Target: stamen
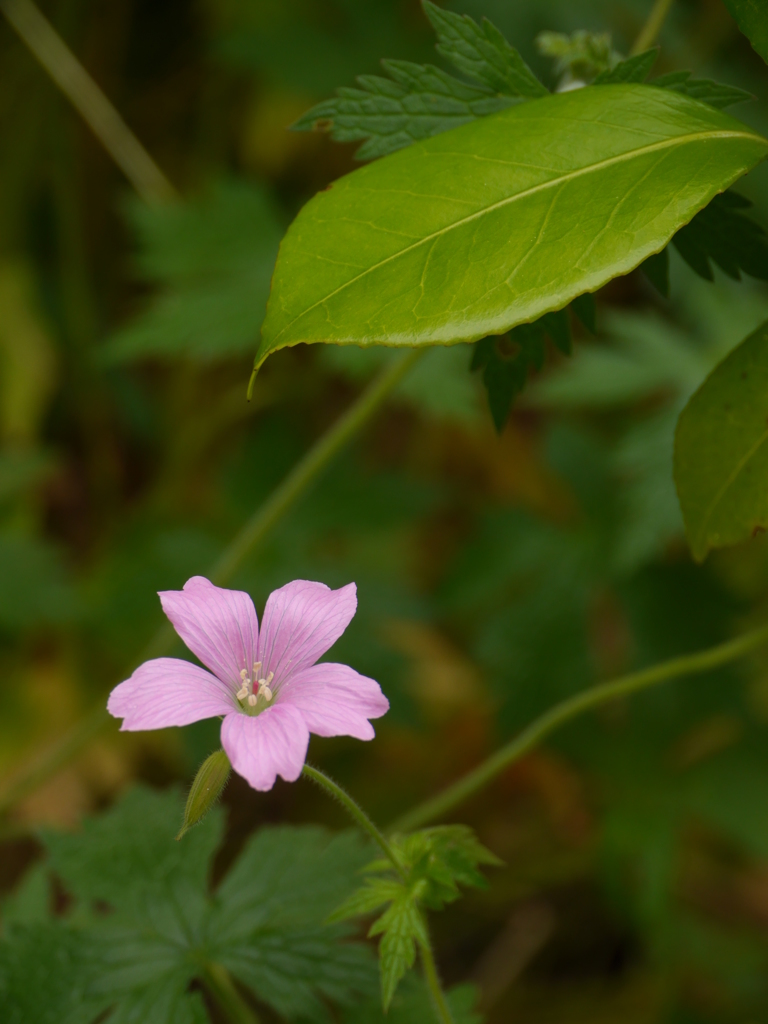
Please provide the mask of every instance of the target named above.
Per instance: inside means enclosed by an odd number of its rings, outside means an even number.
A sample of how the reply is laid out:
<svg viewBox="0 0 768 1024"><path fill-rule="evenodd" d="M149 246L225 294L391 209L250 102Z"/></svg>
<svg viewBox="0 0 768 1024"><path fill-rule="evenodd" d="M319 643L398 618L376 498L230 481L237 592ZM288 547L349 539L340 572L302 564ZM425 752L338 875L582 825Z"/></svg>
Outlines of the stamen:
<svg viewBox="0 0 768 1024"><path fill-rule="evenodd" d="M274 677L274 672L270 671L267 677L263 682L268 686L270 684Z"/></svg>
<svg viewBox="0 0 768 1024"><path fill-rule="evenodd" d="M260 693L265 697L268 702L273 699L273 695L272 691L269 686L263 685L265 686L260 687Z"/></svg>
<svg viewBox="0 0 768 1024"><path fill-rule="evenodd" d="M244 700L249 694L249 690L247 684L244 683L243 687L237 692L236 697L239 700Z"/></svg>
<svg viewBox="0 0 768 1024"><path fill-rule="evenodd" d="M253 678L257 678L263 662L254 662L253 669Z"/></svg>
<svg viewBox="0 0 768 1024"><path fill-rule="evenodd" d="M244 683L248 679L248 675L247 671L244 667L240 672L240 676Z"/></svg>
<svg viewBox="0 0 768 1024"><path fill-rule="evenodd" d="M251 693L248 697L248 704L252 707L256 705L258 699L256 695L252 694Z"/></svg>

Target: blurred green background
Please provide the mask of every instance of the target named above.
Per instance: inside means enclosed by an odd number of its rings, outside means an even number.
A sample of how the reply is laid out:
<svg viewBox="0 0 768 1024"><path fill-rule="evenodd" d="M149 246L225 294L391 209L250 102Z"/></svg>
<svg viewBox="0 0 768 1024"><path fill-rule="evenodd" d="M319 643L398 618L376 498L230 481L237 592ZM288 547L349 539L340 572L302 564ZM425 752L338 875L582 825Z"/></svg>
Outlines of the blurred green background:
<svg viewBox="0 0 768 1024"><path fill-rule="evenodd" d="M392 353L316 347L285 350L268 360L248 406L245 391L280 235L304 200L355 165L354 148L286 129L306 109L388 57L439 63L426 19L414 0L60 0L42 7L184 198L150 208L135 197L104 151L6 24L0 19L0 771L7 786L123 680L162 621L156 593L207 571L228 541L286 472L348 405ZM716 361L768 315L766 286L698 280L672 253L672 300L662 300L639 273L613 283L598 295L599 337L581 336L574 359L552 356L497 437L466 345L431 351L385 409L240 570L231 585L250 591L260 611L270 590L296 577L359 585L359 613L333 656L378 679L393 705L373 744L313 739L309 757L347 785L383 823L469 768L555 700L611 675L713 644L760 620L768 599L768 550L763 538L694 566L687 551L670 473L676 413ZM573 724L458 813L505 862L487 892L468 897L434 922L438 954L447 982L475 981L490 1022L756 1022L768 1018L768 661L763 658L638 696ZM138 779L158 786L187 781L218 740L216 722L160 733L120 735L113 724L9 813L0 836L0 891L9 893L40 853L33 830L43 822L71 828ZM768 72L718 0L678 0L664 30L657 73L684 67L746 88L758 98L735 112L763 131L768 130ZM651 6L646 0L460 0L450 8L494 21L550 86L554 75L533 44L539 31L607 30L625 54ZM229 859L252 829L267 820L341 823L340 812L303 782L258 795L235 776L226 794ZM768 224L768 175L760 168L739 186Z"/></svg>

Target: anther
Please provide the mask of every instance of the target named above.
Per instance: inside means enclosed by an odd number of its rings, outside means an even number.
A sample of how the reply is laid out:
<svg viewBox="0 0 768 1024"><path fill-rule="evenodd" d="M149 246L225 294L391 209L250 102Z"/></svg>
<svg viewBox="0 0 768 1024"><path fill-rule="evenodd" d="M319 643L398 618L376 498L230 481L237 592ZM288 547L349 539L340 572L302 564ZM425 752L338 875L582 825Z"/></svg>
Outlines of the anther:
<svg viewBox="0 0 768 1024"><path fill-rule="evenodd" d="M242 688L237 692L236 697L239 700L244 700L249 694L249 692L247 684L244 684Z"/></svg>
<svg viewBox="0 0 768 1024"><path fill-rule="evenodd" d="M252 707L256 705L258 699L256 695L252 694L251 693L248 697L248 704Z"/></svg>

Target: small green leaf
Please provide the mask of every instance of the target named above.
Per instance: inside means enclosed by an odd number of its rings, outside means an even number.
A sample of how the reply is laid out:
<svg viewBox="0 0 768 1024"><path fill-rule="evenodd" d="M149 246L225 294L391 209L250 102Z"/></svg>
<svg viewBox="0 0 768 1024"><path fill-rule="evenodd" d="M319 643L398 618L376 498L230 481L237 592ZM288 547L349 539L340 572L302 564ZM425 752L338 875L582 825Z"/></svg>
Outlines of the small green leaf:
<svg viewBox="0 0 768 1024"><path fill-rule="evenodd" d="M392 879L386 878L367 879L367 884L355 892L339 907L331 913L327 919L329 923L334 923L347 920L354 917L364 916L374 912L386 903L398 898L402 889L402 884ZM370 871L380 870L380 862L375 862L366 869ZM387 861L386 867L391 870L391 864Z"/></svg>
<svg viewBox="0 0 768 1024"><path fill-rule="evenodd" d="M726 6L736 21L741 31L749 40L756 52L768 63L768 18L763 0L725 0Z"/></svg>
<svg viewBox="0 0 768 1024"><path fill-rule="evenodd" d="M705 103L718 109L723 109L739 103L756 99L753 95L741 89L730 85L718 83L708 79L693 79L691 71L676 71L659 77L651 81L650 85L678 92Z"/></svg>
<svg viewBox="0 0 768 1024"><path fill-rule="evenodd" d="M417 942L426 944L427 938L423 918L416 902L410 892L403 890L400 895L371 927L368 936L382 935L379 947L382 1001L385 1011L389 1006L397 986L404 975L414 965Z"/></svg>
<svg viewBox="0 0 768 1024"><path fill-rule="evenodd" d="M416 144L353 172L310 201L296 218L281 246L255 366L274 350L299 343L418 345L476 340L531 321L625 273L662 248L672 235L714 196L766 155L768 142L739 122L674 92L629 84L578 90L524 103Z"/></svg>
<svg viewBox="0 0 768 1024"><path fill-rule="evenodd" d="M231 767L227 754L222 749L212 753L203 763L198 770L189 791L185 807L183 825L176 838L180 840L188 830L202 821L218 800L229 778Z"/></svg>
<svg viewBox="0 0 768 1024"><path fill-rule="evenodd" d="M712 281L714 277L710 260L732 279L740 280L740 270L760 280L768 280L768 239L760 226L740 212L751 207L750 201L736 193L729 191L715 197L709 205L699 213L673 237L673 243L681 255L696 273L706 280Z"/></svg>
<svg viewBox="0 0 768 1024"><path fill-rule="evenodd" d="M680 416L675 437L675 479L688 538L694 557L701 562L710 550L743 541L768 528L768 419L768 326L768 322L756 330L720 363L691 398Z"/></svg>
<svg viewBox="0 0 768 1024"><path fill-rule="evenodd" d="M644 82L653 67L658 55L658 48L652 48L618 63L612 68L602 71L593 81L592 85L614 84L632 82L639 83Z"/></svg>
<svg viewBox="0 0 768 1024"><path fill-rule="evenodd" d="M492 91L504 95L534 98L546 95L548 91L535 76L517 51L506 40L499 30L485 18L480 26L468 15L460 15L437 6L429 0L423 0L424 10L438 36L437 50L461 72Z"/></svg>

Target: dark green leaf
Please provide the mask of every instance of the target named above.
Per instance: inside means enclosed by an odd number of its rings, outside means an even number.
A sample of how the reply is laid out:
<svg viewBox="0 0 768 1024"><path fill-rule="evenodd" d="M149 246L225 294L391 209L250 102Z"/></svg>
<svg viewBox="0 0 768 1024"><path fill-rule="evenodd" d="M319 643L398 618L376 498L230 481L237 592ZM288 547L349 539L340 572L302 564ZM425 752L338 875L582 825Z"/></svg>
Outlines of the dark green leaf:
<svg viewBox="0 0 768 1024"><path fill-rule="evenodd" d="M675 444L675 479L690 546L695 559L702 561L710 550L743 541L768 528L768 458L766 408L768 389L768 324L763 324L722 361L691 398L678 420Z"/></svg>
<svg viewBox="0 0 768 1024"><path fill-rule="evenodd" d="M366 140L356 153L358 159L365 160L379 157L477 118L506 108L515 101L508 97L491 94L486 90L460 81L437 68L400 61L382 61L383 66L392 78L358 76L359 88L338 88L336 97L323 101L304 114L292 127L299 131L315 130L328 132L337 143Z"/></svg>
<svg viewBox="0 0 768 1024"><path fill-rule="evenodd" d="M652 69L658 55L658 48L653 48L619 62L614 67L602 71L594 80L592 84L597 85L631 82L641 83L645 80Z"/></svg>
<svg viewBox="0 0 768 1024"><path fill-rule="evenodd" d="M593 334L596 333L597 328L596 319L596 305L593 294L586 293L572 300L571 307L576 316L586 329Z"/></svg>
<svg viewBox="0 0 768 1024"><path fill-rule="evenodd" d="M0 1019L5 1024L89 1024L110 1004L93 990L94 962L98 960L98 948L92 939L61 925L48 924L29 927L13 927L0 945Z"/></svg>
<svg viewBox="0 0 768 1024"><path fill-rule="evenodd" d="M138 267L141 275L158 286L158 292L145 311L110 338L102 349L102 360L110 362L133 360L149 356L168 357L186 356L207 361L237 355L252 346L262 321L281 231L271 200L262 189L241 183L220 183L210 194L193 202L151 207L137 201L127 208L139 242Z"/></svg>
<svg viewBox="0 0 768 1024"><path fill-rule="evenodd" d="M691 97L719 109L723 109L736 104L750 100L754 100L754 96L746 91L730 85L718 83L708 79L693 79L691 71L676 71L659 77L648 83L653 86L675 91Z"/></svg>
<svg viewBox="0 0 768 1024"><path fill-rule="evenodd" d="M748 200L734 192L729 191L715 197L711 202L671 239L681 255L696 273L710 282L714 277L710 262L714 262L724 273L736 280L740 280L740 271L762 280L768 280L768 239L760 226L741 212L752 205Z"/></svg>
<svg viewBox="0 0 768 1024"><path fill-rule="evenodd" d="M357 170L311 200L296 218L281 246L256 366L273 350L303 342L415 345L475 340L533 320L633 268L658 249L715 194L765 156L768 142L725 115L676 93L630 84L578 90L524 103L421 142Z"/></svg>
<svg viewBox="0 0 768 1024"><path fill-rule="evenodd" d="M654 254L649 257L641 264L639 269L643 271L646 276L663 297L669 298L669 257L668 248L666 247L658 253Z"/></svg>
<svg viewBox="0 0 768 1024"><path fill-rule="evenodd" d="M571 337L567 311L561 310L543 316L533 323L520 325L501 338L486 338L476 344L471 365L471 370L483 369L483 382L487 392L490 411L498 432L502 431L509 416L515 397L524 389L530 368L541 370L545 355L545 338L549 337L564 354L571 354Z"/></svg>
<svg viewBox="0 0 768 1024"><path fill-rule="evenodd" d="M763 0L725 0L726 6L736 21L741 31L750 41L753 47L764 61L768 62L768 20Z"/></svg>
<svg viewBox="0 0 768 1024"><path fill-rule="evenodd" d="M438 52L469 78L473 79L493 92L504 95L534 98L546 95L547 90L537 79L518 53L491 22L485 19L480 27L469 15L460 15L437 6L429 0L423 0L423 7L438 37Z"/></svg>
<svg viewBox="0 0 768 1024"><path fill-rule="evenodd" d="M216 808L179 843L174 838L183 805L177 792L158 794L137 788L106 814L86 823L80 835L46 834L52 866L77 900L76 912L98 938L99 960L92 991L117 1006L115 1019L124 1024L147 1020L161 1024L196 1024L193 1005L184 994L204 962L218 962L282 1015L319 1017L325 997L341 1005L375 988L375 964L367 946L349 941L346 928L324 923L331 910L350 896L356 873L370 855L355 833L334 837L318 828L263 829L253 837L213 897L207 892L210 863L220 838L221 812ZM100 913L106 903L112 913Z"/></svg>

